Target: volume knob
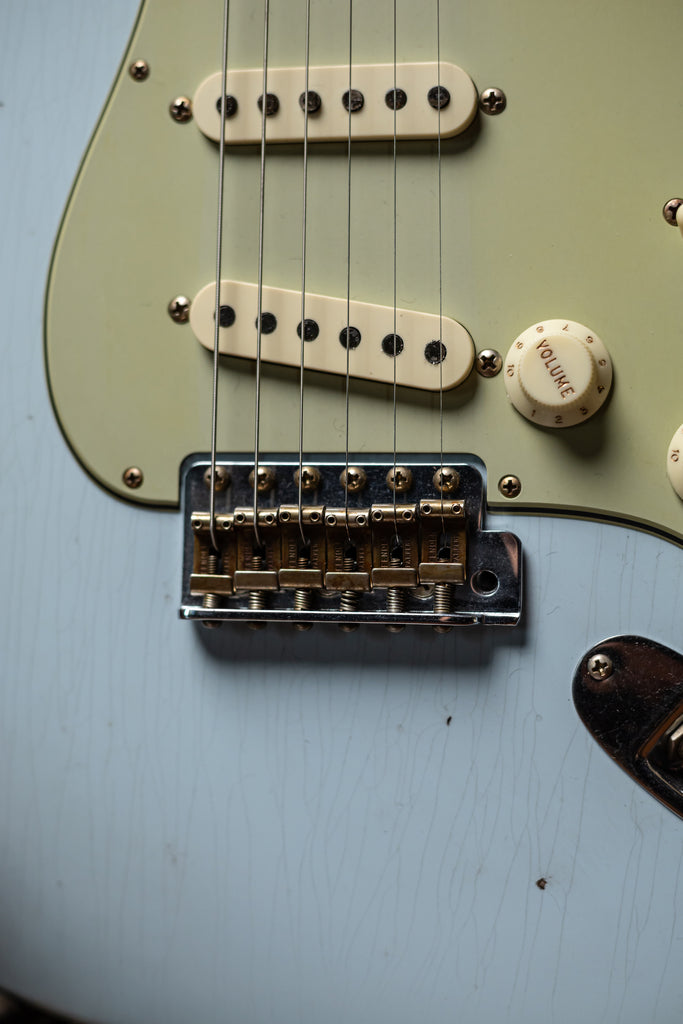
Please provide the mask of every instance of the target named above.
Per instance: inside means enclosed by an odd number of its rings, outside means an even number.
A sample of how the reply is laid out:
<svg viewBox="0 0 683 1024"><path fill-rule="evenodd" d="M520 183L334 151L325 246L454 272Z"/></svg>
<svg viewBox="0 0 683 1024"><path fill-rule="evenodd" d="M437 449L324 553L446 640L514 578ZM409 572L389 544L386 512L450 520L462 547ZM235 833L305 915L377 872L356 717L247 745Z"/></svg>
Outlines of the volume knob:
<svg viewBox="0 0 683 1024"><path fill-rule="evenodd" d="M525 331L513 342L507 356L505 366L505 382L508 396L516 409L529 420L540 425L560 428L574 425L588 418L598 410L608 395L612 380L611 360L605 346L595 332L577 322L555 319L537 323Z"/></svg>

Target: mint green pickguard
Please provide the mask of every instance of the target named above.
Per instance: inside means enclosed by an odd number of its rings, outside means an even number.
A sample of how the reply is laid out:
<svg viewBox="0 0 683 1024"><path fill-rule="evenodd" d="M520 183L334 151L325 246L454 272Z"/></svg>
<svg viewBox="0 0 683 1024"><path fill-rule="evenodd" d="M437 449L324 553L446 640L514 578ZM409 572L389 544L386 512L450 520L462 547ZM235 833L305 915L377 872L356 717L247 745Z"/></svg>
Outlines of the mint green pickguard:
<svg viewBox="0 0 683 1024"><path fill-rule="evenodd" d="M503 87L509 103L501 117L481 117L463 139L443 143L443 312L466 325L478 349L495 348L504 354L517 333L544 317L567 317L588 325L606 341L615 365L615 389L604 410L588 423L565 431L534 428L506 400L502 375L487 381L475 375L444 399L444 450L476 453L488 466L490 504L627 519L683 539L683 508L666 479L666 448L682 417L683 239L661 217L662 204L683 192L682 80L676 40L683 36L683 7L678 0L611 2L488 1L486 5L441 0L441 56L466 68L478 87ZM193 295L214 277L217 150L191 123L177 125L168 115L168 103L219 68L221 3L146 0L113 91L74 188L56 247L46 305L46 347L50 386L62 430L84 467L109 490L141 502L173 504L178 501L178 468L185 454L209 447L211 359L186 326L172 324L165 307L175 294ZM435 144L401 143L398 148L398 306L438 311L437 165ZM392 145L357 144L352 161L352 297L392 304ZM346 291L346 153L343 145L323 145L309 152L308 290L342 297ZM267 283L294 289L300 285L301 149L272 146L267 155L264 275ZM223 276L254 281L257 275L259 155L255 148L235 148L226 157ZM220 366L218 450L243 451L253 447L253 365L226 359ZM296 450L298 443L298 373L264 365L261 438L262 450ZM308 450L337 451L344 449L344 380L313 373L305 379L305 443ZM353 381L351 391L350 448L359 451L392 450L392 388ZM439 450L439 397L404 389L399 395L398 450ZM312 0L311 63L344 62L348 52L348 5L330 0ZM392 61L391 2L354 5L354 60ZM398 61L435 59L435 6L398 0ZM273 66L303 64L305 5L272 0L270 61ZM262 61L262 14L253 0L231 0L230 61L235 66L256 66ZM507 472L520 476L523 494L515 501L502 501L495 484ZM131 464L143 468L145 484L133 493L122 484L122 471ZM137 57L148 60L152 74L143 84L132 81L126 67Z"/></svg>

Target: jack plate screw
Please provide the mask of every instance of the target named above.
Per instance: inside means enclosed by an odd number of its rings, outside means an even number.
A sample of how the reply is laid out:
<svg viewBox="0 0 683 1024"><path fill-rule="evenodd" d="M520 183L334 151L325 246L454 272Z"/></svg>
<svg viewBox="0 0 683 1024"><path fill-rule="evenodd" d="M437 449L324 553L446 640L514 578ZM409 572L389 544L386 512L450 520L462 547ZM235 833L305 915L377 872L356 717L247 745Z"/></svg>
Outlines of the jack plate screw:
<svg viewBox="0 0 683 1024"><path fill-rule="evenodd" d="M595 654L589 658L587 665L588 673L593 680L600 681L605 680L611 676L613 672L613 664L611 658L605 654Z"/></svg>

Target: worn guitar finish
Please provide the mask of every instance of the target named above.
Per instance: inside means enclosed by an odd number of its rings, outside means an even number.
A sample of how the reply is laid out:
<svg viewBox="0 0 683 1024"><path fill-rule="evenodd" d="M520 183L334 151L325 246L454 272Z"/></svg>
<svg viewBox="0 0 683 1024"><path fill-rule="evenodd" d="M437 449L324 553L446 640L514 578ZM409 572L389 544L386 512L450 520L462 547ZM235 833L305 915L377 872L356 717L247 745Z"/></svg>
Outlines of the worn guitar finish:
<svg viewBox="0 0 683 1024"><path fill-rule="evenodd" d="M579 1019L616 1024L672 1024L682 1007L681 823L610 762L579 722L571 702L572 675L583 653L609 635L644 634L680 651L683 561L679 548L646 534L601 524L489 515L491 529L514 529L526 549L527 600L524 624L514 630L454 634L314 631L201 631L177 620L180 517L114 501L83 473L60 436L49 406L42 365L40 292L63 202L135 17L133 2L63 0L6 5L0 50L2 161L4 310L2 394L2 620L0 714L0 984L43 1004L97 1024L335 1022L573 1024ZM488 201L466 216L469 198L448 186L449 215L478 272L492 232L501 262L453 289L453 313L470 323L477 309L522 328L559 308L589 324L593 303L604 303L597 327L608 344L611 331L600 273L608 263L631 269L618 297L639 317L664 315L675 338L681 238L659 221L658 203L680 192L680 168L661 156L673 144L668 104L680 83L658 92L680 16L678 4L487 4L484 32L481 8L443 2L461 61L478 81L508 88L510 108L481 131L498 155L488 166ZM602 112L603 133L587 137L577 108L559 165L553 203L525 191L530 153L500 145L523 98L539 119L536 157L549 146L554 112L567 119L572 90L586 78ZM514 184L533 235L550 237L560 220L583 257L569 278L559 274L559 242L523 263L509 227L513 207L499 197ZM677 378L673 368L649 395L649 413L604 410L605 434L626 429L628 453L647 421L678 425ZM551 437L556 464L578 485L601 459L580 460L566 433ZM669 249L656 303L641 314L640 281L657 246ZM646 248L628 245L632 208L617 201L625 176L636 185L633 206L650 216ZM568 210L563 189L589 158L601 187ZM194 273L203 285L209 263L203 245L178 257L177 289ZM152 417L168 403L180 411L185 393L167 385L159 353L159 390L149 397ZM132 236L131 259L157 267L163 241ZM95 233L81 257L85 294L103 295L89 268L101 245ZM634 487L648 504L656 471L639 450ZM157 71L147 84L158 91L162 122L168 98L186 84ZM123 332L140 313L102 299L100 326L111 317ZM608 136L627 137L633 161L627 168L609 159ZM640 76L649 86L636 110L622 100L622 85ZM68 371L80 391L97 394L98 384L78 361ZM408 406L407 435L433 409L418 399ZM621 373L621 341L612 348L620 391L636 385ZM359 398L357 431L377 396L369 390ZM359 184L370 177L377 150L360 163ZM173 34L195 60L196 35ZM525 424L535 454L547 436ZM527 267L527 290L516 294L520 262ZM385 299L388 276L380 267L374 284ZM597 250L584 226L602 225ZM173 185L181 216L185 177ZM489 58L485 48L498 31L503 42ZM599 18L612 21L609 37L596 31ZM159 69L162 52L151 48L144 55ZM123 406L111 434L126 430ZM138 174L126 183L133 204ZM478 331L478 346L495 338Z"/></svg>

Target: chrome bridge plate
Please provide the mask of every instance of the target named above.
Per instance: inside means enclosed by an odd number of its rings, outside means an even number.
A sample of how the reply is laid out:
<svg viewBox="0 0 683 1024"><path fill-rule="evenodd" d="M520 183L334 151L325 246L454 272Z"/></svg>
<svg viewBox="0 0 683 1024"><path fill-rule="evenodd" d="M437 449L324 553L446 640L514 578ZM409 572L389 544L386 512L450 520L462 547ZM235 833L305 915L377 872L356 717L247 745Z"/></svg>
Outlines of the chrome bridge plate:
<svg viewBox="0 0 683 1024"><path fill-rule="evenodd" d="M220 550L214 551L209 526L210 456L199 454L187 457L181 467L181 504L183 528L183 563L180 617L213 626L229 620L248 623L285 622L303 627L321 622L351 628L363 624L383 625L395 632L407 625L429 625L442 633L457 625L515 625L521 616L521 543L512 533L484 530L484 467L472 456L445 456L447 487L441 493L436 483L440 467L431 455L402 456L398 474L399 488L394 492L388 481L395 466L384 456L352 456L350 479L357 489L346 494L342 479L346 464L344 456L306 456L301 529L299 522L298 460L289 455L262 455L258 473L264 489L258 496L258 546L253 525L253 456L218 456L216 464L220 477L216 491L214 537ZM309 545L303 549L302 532Z"/></svg>

